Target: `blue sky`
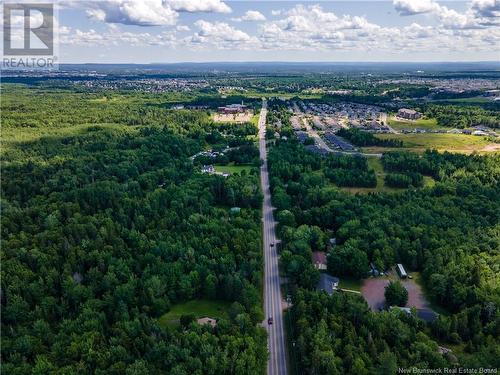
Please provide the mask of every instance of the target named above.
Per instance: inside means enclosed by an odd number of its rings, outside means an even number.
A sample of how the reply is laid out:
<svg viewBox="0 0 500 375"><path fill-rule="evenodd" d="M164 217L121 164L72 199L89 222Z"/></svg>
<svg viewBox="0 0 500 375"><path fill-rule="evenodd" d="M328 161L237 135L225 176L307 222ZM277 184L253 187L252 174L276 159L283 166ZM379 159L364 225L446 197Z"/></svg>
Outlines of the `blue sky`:
<svg viewBox="0 0 500 375"><path fill-rule="evenodd" d="M62 3L59 12L59 52L61 62L72 63L98 62L103 63L133 63L201 61L474 61L499 60L500 30L500 0L444 1L429 0L351 1L234 1L212 0L110 0L106 1L70 1Z"/></svg>

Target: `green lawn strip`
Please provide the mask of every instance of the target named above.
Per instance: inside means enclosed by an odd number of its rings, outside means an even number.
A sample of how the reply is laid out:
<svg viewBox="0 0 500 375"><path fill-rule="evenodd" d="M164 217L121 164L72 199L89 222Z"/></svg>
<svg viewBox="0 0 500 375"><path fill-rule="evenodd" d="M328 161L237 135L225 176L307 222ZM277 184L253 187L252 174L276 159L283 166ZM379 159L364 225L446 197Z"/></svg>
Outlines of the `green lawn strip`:
<svg viewBox="0 0 500 375"><path fill-rule="evenodd" d="M358 279L342 277L340 278L339 287L340 289L344 289L358 291L360 292L361 290L362 285L362 281Z"/></svg>
<svg viewBox="0 0 500 375"><path fill-rule="evenodd" d="M177 325L181 315L194 314L196 318L206 317L217 318L226 318L230 303L226 301L201 299L199 300L193 300L177 304L172 306L170 311L161 316L158 320L159 326L170 326Z"/></svg>
<svg viewBox="0 0 500 375"><path fill-rule="evenodd" d="M437 129L442 129L443 127L438 126L437 121L435 118L428 119L424 118L413 121L408 121L397 119L391 116L388 120L389 127L390 126L396 130L421 128L426 130Z"/></svg>
<svg viewBox="0 0 500 375"><path fill-rule="evenodd" d="M249 165L239 165L230 164L222 166L220 165L215 165L214 167L216 171L216 172L234 174L238 174L242 172L242 171L246 171L248 174L252 170L253 166Z"/></svg>
<svg viewBox="0 0 500 375"><path fill-rule="evenodd" d="M423 152L427 149L435 149L439 151L453 151L457 152L470 153L474 151L480 151L492 143L486 139L487 138L471 135L445 133L447 134L425 133L420 134L377 134L376 137L383 139L391 139L402 140L405 145L401 148L368 147L363 149L364 152L381 152L394 151L409 150L417 152Z"/></svg>

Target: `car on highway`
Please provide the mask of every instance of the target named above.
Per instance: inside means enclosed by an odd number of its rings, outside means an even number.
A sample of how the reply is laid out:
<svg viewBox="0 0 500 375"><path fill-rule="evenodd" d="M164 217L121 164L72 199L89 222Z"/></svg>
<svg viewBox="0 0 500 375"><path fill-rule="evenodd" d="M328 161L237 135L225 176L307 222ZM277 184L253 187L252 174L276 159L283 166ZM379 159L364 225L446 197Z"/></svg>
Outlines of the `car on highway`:
<svg viewBox="0 0 500 375"><path fill-rule="evenodd" d="M271 242L270 247L274 247L274 243L272 243Z"/></svg>
<svg viewBox="0 0 500 375"><path fill-rule="evenodd" d="M272 325L273 323L273 319L274 318L270 317L268 319L268 325Z"/></svg>

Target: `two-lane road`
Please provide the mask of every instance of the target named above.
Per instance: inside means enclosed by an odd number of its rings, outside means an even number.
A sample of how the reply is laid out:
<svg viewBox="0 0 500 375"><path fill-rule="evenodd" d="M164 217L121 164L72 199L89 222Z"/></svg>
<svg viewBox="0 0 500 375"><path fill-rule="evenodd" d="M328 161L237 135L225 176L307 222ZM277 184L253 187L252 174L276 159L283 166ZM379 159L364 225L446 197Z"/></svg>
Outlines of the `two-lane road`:
<svg viewBox="0 0 500 375"><path fill-rule="evenodd" d="M259 141L260 157L263 161L261 168L261 185L264 197L263 204L263 245L265 266L264 279L265 291L264 289L265 309L266 319L265 323L268 333L268 349L270 354L267 373L270 375L287 375L287 369L286 352L280 280L278 264L278 256L276 246L275 224L273 214L273 208L271 202L271 196L269 184L266 143L265 135L266 129L267 101L263 99L262 108L259 119ZM268 325L267 320L271 316L274 324Z"/></svg>

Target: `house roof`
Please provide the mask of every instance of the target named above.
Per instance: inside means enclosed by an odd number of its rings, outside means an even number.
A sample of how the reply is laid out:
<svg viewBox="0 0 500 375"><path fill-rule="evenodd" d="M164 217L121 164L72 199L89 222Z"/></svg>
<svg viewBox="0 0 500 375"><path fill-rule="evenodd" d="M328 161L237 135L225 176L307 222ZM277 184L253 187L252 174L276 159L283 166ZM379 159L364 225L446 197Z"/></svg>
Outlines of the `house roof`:
<svg viewBox="0 0 500 375"><path fill-rule="evenodd" d="M326 252L320 251L316 251L312 252L312 262L315 264L327 264L327 261Z"/></svg>
<svg viewBox="0 0 500 375"><path fill-rule="evenodd" d="M213 327L217 325L217 321L215 319L208 317L202 317L204 318L197 319L197 323L201 325L207 325L207 324L212 326Z"/></svg>
<svg viewBox="0 0 500 375"><path fill-rule="evenodd" d="M329 294L332 295L337 286L340 280L336 277L331 276L325 273L321 273L320 275L320 279L317 285L316 289L319 291L325 291Z"/></svg>

